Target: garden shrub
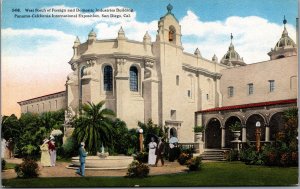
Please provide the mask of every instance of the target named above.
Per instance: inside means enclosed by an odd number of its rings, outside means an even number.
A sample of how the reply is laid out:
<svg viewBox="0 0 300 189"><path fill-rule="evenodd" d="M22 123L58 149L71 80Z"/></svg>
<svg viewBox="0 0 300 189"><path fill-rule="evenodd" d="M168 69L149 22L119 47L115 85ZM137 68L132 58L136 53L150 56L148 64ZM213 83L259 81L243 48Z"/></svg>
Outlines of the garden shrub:
<svg viewBox="0 0 300 189"><path fill-rule="evenodd" d="M133 178L135 177L139 178L143 178L148 176L149 172L150 171L149 166L146 165L136 160L134 160L129 166L126 176L127 177Z"/></svg>
<svg viewBox="0 0 300 189"><path fill-rule="evenodd" d="M237 161L238 159L238 157L239 155L237 150L233 150L231 149L230 151L226 151L224 154L224 159L226 159L226 161Z"/></svg>
<svg viewBox="0 0 300 189"><path fill-rule="evenodd" d="M264 163L264 154L260 152L257 152L254 146L252 146L248 147L250 148L242 149L240 153L240 157L241 161L242 161L249 165L263 165Z"/></svg>
<svg viewBox="0 0 300 189"><path fill-rule="evenodd" d="M141 152L137 153L137 155L135 156L135 160L136 160L142 163L147 163L148 161L148 153L146 152Z"/></svg>
<svg viewBox="0 0 300 189"><path fill-rule="evenodd" d="M189 169L189 171L199 171L202 167L202 158L199 156L195 157L194 157L189 160L186 162L187 166Z"/></svg>
<svg viewBox="0 0 300 189"><path fill-rule="evenodd" d="M3 158L2 161L2 166L1 164L2 171L6 169L6 162Z"/></svg>
<svg viewBox="0 0 300 189"><path fill-rule="evenodd" d="M79 148L76 141L75 141L74 137L71 137L67 138L65 142L62 146L62 152L57 154L63 154L64 159L65 158L69 158L73 156L76 156L78 153L78 148Z"/></svg>
<svg viewBox="0 0 300 189"><path fill-rule="evenodd" d="M127 150L127 154L125 154L130 156L134 154L135 150L135 148L128 148Z"/></svg>
<svg viewBox="0 0 300 189"><path fill-rule="evenodd" d="M186 165L187 161L191 159L192 158L192 154L189 154L182 152L179 156L177 160L178 161L180 165Z"/></svg>
<svg viewBox="0 0 300 189"><path fill-rule="evenodd" d="M33 178L38 177L38 170L39 168L37 162L34 160L33 159L25 158L22 163L15 166L15 172L16 172L18 177L21 178Z"/></svg>

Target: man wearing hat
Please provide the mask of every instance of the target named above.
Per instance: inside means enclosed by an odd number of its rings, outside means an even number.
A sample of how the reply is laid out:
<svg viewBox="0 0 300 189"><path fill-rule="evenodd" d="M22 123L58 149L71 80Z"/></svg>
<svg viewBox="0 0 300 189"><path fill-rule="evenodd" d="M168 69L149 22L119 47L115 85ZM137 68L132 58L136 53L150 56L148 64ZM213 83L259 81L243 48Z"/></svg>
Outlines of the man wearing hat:
<svg viewBox="0 0 300 189"><path fill-rule="evenodd" d="M159 142L155 152L155 154L156 156L157 154L156 159L155 165L156 167L159 160L160 158L162 166L164 166L164 162L163 158L165 145L164 143L164 139L163 138L159 138Z"/></svg>
<svg viewBox="0 0 300 189"><path fill-rule="evenodd" d="M81 143L79 150L80 167L76 172L78 174L82 176L85 176L85 159L88 153L89 152L86 152L84 148L85 144L86 143L82 142Z"/></svg>

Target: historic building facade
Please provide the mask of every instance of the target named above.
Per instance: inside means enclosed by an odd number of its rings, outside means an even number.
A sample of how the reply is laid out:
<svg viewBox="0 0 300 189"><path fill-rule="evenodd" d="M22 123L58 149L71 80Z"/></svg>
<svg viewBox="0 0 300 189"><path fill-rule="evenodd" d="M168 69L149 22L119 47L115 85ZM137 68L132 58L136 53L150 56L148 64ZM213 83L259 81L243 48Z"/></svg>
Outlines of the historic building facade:
<svg viewBox="0 0 300 189"><path fill-rule="evenodd" d="M232 134L229 130L229 126L237 122L241 123L242 127L242 142L248 141L255 142L255 135L256 123L258 120L261 124L261 141L268 142L274 141L277 131L283 128L282 119L283 111L292 107L297 107L298 66L297 47L293 40L289 37L285 26L286 21L284 18L284 28L282 36L276 44L274 49L269 52L270 60L262 62L244 65L239 63L240 66L221 70L220 89L222 96L222 107L218 107L196 111L197 123L206 127L204 138L204 148L224 148L233 147L230 141L234 140ZM222 60L228 64L236 64L237 60L241 60L237 52L234 51L234 47L231 42L228 52L224 56Z"/></svg>
<svg viewBox="0 0 300 189"><path fill-rule="evenodd" d="M281 38L274 48L269 53L271 60L253 64L246 64L235 49L232 40L227 51L219 63L215 54L210 61L202 57L198 47L193 54L184 52L181 40L181 26L172 12L172 6L168 4L167 12L158 22L158 28L156 38L153 42L147 32L141 41L128 40L125 32L121 27L116 39L98 40L95 32L91 31L88 36L88 40L82 43L77 37L73 46L74 53L69 63L73 71L67 76L65 97L65 101L61 101L63 108L68 109L69 113L74 115L78 114L82 103L90 102L97 103L105 99L105 106L116 112L117 117L125 121L129 128L136 128L138 121L147 122L150 118L155 123L169 128L169 134L177 135L180 142L194 142L193 126L202 125L206 127L204 138L204 148L224 148L230 145L231 136L227 126L236 121L240 121L243 126L243 142L248 137L251 141L253 123L258 120L262 122L265 129L264 134L266 141L272 140L272 132L279 128L271 127L282 119L278 114L287 108L296 105L297 91L297 52L296 45L289 36L285 28ZM20 102L22 113L26 112L25 101ZM41 98L39 103L43 103L46 99ZM34 105L38 103L27 100ZM51 109L42 109L46 111Z"/></svg>
<svg viewBox="0 0 300 189"><path fill-rule="evenodd" d="M29 112L34 113L41 113L51 111L56 111L61 109L65 109L66 107L67 102L66 101L66 91L63 91L59 92L38 97L18 102L21 108L21 113L25 113Z"/></svg>

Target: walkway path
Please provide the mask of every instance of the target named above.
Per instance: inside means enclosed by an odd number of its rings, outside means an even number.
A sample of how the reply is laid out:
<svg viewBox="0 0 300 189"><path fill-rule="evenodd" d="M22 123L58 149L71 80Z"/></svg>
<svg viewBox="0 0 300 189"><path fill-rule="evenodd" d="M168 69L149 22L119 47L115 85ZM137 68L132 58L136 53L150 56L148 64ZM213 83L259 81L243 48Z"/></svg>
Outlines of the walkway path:
<svg viewBox="0 0 300 189"><path fill-rule="evenodd" d="M80 177L80 176L76 174L74 169L69 169L65 168L71 163L63 162L57 162L57 165L54 167L42 167L40 163L41 162L38 162L39 166L39 173L40 173L39 177ZM159 167L150 167L150 171L149 175L156 175L165 174L180 173L184 172L188 169L187 168L186 166L182 166L177 162L167 162L169 161L165 162L165 166L161 167L159 163ZM125 176L127 172L127 168L122 170L86 170L86 176ZM16 178L16 174L13 168L8 170L4 170L4 172L2 172L2 178L5 179L9 179ZM12 163L20 163L23 161L20 159L8 159L7 162Z"/></svg>

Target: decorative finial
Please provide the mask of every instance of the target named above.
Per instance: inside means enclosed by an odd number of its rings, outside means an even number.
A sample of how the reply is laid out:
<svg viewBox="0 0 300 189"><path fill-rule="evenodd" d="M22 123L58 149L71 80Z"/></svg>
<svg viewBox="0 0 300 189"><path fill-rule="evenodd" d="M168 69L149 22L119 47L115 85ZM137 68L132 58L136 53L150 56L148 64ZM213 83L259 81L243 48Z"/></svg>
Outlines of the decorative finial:
<svg viewBox="0 0 300 189"><path fill-rule="evenodd" d="M119 30L119 32L125 33L124 32L124 31L122 27L122 25Z"/></svg>
<svg viewBox="0 0 300 189"><path fill-rule="evenodd" d="M285 17L285 14L284 17L283 23L284 25L288 22L287 21Z"/></svg>
<svg viewBox="0 0 300 189"><path fill-rule="evenodd" d="M173 8L173 6L169 3L167 7L168 13L171 13L171 11Z"/></svg>
<svg viewBox="0 0 300 189"><path fill-rule="evenodd" d="M75 43L80 43L79 37L77 35L76 38L74 42Z"/></svg>
<svg viewBox="0 0 300 189"><path fill-rule="evenodd" d="M232 42L233 37L232 32L230 37L231 39L231 44Z"/></svg>

